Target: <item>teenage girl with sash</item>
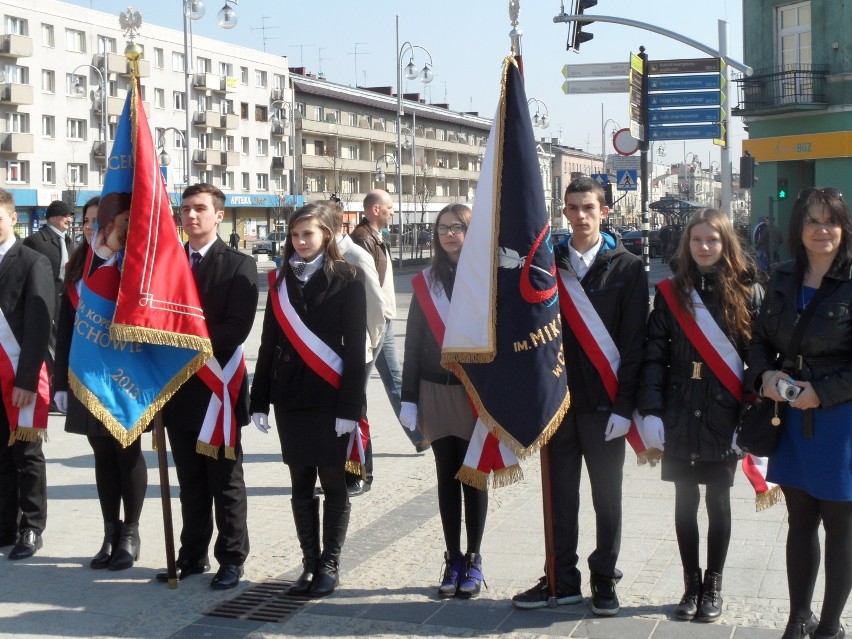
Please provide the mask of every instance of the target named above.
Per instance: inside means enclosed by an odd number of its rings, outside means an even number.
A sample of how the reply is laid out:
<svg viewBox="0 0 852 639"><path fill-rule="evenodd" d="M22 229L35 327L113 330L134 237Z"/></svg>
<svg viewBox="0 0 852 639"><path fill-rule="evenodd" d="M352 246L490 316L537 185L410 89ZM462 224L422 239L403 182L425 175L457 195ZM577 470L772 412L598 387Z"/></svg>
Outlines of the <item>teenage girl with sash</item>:
<svg viewBox="0 0 852 639"><path fill-rule="evenodd" d="M730 490L739 456L731 448L742 392L743 364L753 322L763 294L762 286L755 282L755 270L747 258L726 213L715 209L702 209L689 219L677 250L674 276L659 283L649 320L637 404L643 423L646 446L662 450L662 480L675 483L675 526L684 573L685 591L674 613L679 620L717 621L722 611L722 576L731 533ZM703 579L699 561L699 534L697 516L702 483L708 515L707 566Z"/></svg>
<svg viewBox="0 0 852 639"><path fill-rule="evenodd" d="M437 474L438 502L446 548L444 570L438 593L441 598L455 597L466 599L478 596L483 579L480 549L487 513L488 493L457 481L456 475L463 464L476 419L462 382L440 365L444 323L453 288L457 265L472 212L466 205L454 204L446 207L439 213L433 232L434 255L431 266L413 278L414 293L407 320L400 420L410 431L419 427L426 438L432 442ZM464 504L467 542L465 555L461 551L462 500Z"/></svg>
<svg viewBox="0 0 852 639"><path fill-rule="evenodd" d="M348 441L364 412L366 308L364 285L355 278L356 270L341 258L332 228L330 209L338 204L324 200L303 206L292 215L281 268L272 272L259 352L250 397L251 416L259 430L267 430L269 406L273 406L284 462L290 469L294 521L303 556L304 569L289 593L320 597L331 594L339 583L339 561L349 522L350 510L344 471ZM319 498L314 495L318 477L324 494L322 529L319 520Z"/></svg>

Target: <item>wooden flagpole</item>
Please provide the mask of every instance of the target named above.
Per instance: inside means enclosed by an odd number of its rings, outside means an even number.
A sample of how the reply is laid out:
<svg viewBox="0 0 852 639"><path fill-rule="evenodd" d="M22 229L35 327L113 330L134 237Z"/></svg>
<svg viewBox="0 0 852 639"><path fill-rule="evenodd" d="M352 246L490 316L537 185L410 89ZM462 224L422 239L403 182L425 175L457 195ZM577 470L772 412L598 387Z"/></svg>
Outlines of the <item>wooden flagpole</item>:
<svg viewBox="0 0 852 639"><path fill-rule="evenodd" d="M153 419L155 443L156 444L159 470L161 499L162 504L168 583L169 589L176 589L178 585L175 554L174 532L170 498L170 486L168 472L168 463L166 449L165 429L161 412L157 411Z"/></svg>

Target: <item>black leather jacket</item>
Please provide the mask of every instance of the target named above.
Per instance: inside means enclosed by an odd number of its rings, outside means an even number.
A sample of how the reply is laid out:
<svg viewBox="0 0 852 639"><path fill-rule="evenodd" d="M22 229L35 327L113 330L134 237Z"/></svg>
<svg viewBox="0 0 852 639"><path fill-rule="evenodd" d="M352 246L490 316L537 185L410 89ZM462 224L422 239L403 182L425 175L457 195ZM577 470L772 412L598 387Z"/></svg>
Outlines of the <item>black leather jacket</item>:
<svg viewBox="0 0 852 639"><path fill-rule="evenodd" d="M783 368L798 379L811 382L823 409L852 400L852 266L841 269L835 268L826 275L821 285L830 291L819 303L804 332L799 351L803 358L803 367L801 371L794 370L795 364ZM763 371L782 369L779 354L787 349L797 316L796 303L800 289L795 273L795 262L789 261L775 265L758 321L755 326L750 355L749 370L749 387L759 388Z"/></svg>
<svg viewBox="0 0 852 639"><path fill-rule="evenodd" d="M662 295L657 291L648 324L644 358L637 397L637 406L641 416L654 415L662 418L665 429L665 453L667 457L689 461L722 461L734 455L731 444L740 404L712 372L683 332ZM701 275L696 272L693 277L694 287L708 310L721 327L721 310L716 291L716 274ZM747 342L724 328L743 360L747 361ZM759 284L752 284L751 312L757 313L763 294L763 287ZM700 370L696 371L695 363L700 363Z"/></svg>

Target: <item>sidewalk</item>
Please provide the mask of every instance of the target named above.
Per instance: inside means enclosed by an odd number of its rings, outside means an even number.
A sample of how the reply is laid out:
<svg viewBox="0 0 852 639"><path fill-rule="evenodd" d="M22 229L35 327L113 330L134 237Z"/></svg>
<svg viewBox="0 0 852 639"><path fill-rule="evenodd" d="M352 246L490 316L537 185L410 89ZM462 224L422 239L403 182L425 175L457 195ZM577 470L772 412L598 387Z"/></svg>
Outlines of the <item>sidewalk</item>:
<svg viewBox="0 0 852 639"><path fill-rule="evenodd" d="M44 547L33 559L13 563L0 557L0 635L22 637L176 637L180 638L410 636L540 637L545 636L641 639L693 638L777 639L788 615L784 564L785 512L783 504L756 514L752 490L740 473L732 493L733 535L724 581L725 612L719 624L685 623L671 620L683 586L673 522L673 486L659 480L659 468L637 467L629 450L625 467L623 542L619 566L625 575L618 588L622 611L609 620L591 615L588 601L554 610L515 611L508 602L513 594L532 585L541 574L544 561L539 464L536 458L524 462L525 481L492 492L482 554L488 587L474 602L440 601L435 593L442 565L443 546L431 453L417 455L394 418L377 375L372 375L368 397L375 449L375 480L371 492L353 499L352 520L342 563L342 585L332 597L322 601L298 602L281 623L206 616L206 611L240 596L273 599L280 580L294 579L300 569L300 555L289 505L289 479L274 429L265 436L250 426L243 429L251 549L244 582L237 590L221 592L208 588L212 574L190 577L172 591L153 578L165 565L158 473L148 434L143 445L149 470L149 489L141 524L142 557L132 569L116 573L88 569L88 561L100 546L102 524L96 495L91 451L85 438L64 433L62 416L50 417L50 440L47 444L49 514ZM584 476L580 536L580 566L588 582L585 559L594 546L594 521L588 484ZM249 371L253 370L265 297L262 293L254 330L246 349ZM410 301L409 275L397 276L398 306L404 314ZM172 509L177 536L181 524L177 484L173 467L170 471ZM404 343L404 315L395 326L400 349ZM823 583L819 581L814 606L819 611ZM852 607L847 607L844 624L852 627Z"/></svg>

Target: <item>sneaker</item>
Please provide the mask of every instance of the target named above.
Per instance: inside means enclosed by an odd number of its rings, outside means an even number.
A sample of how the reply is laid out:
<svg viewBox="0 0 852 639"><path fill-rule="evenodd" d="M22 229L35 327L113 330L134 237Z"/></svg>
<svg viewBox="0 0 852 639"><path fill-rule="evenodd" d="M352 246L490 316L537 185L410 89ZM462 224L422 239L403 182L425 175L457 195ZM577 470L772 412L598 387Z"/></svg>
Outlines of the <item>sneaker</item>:
<svg viewBox="0 0 852 639"><path fill-rule="evenodd" d="M542 577L536 585L529 589L516 595L512 599L512 604L515 608L524 609L532 609L543 608L548 606L549 591L547 577ZM556 601L558 605L563 605L576 604L582 602L582 594L578 588L557 582Z"/></svg>
<svg viewBox="0 0 852 639"><path fill-rule="evenodd" d="M444 555L445 561L443 574L441 583L438 589L439 598L451 598L455 596L458 590L459 584L465 570L465 561L463 555L459 554L453 559L448 551Z"/></svg>
<svg viewBox="0 0 852 639"><path fill-rule="evenodd" d="M608 577L592 572L590 582L592 593L592 612L597 615L602 616L614 616L620 611L619 602L617 596L615 587L622 575L619 571L616 577Z"/></svg>
<svg viewBox="0 0 852 639"><path fill-rule="evenodd" d="M464 573L460 581L458 590L456 596L462 599L469 599L478 596L481 586L484 582L484 577L482 573L482 560L481 555L474 553L467 553L464 558Z"/></svg>

